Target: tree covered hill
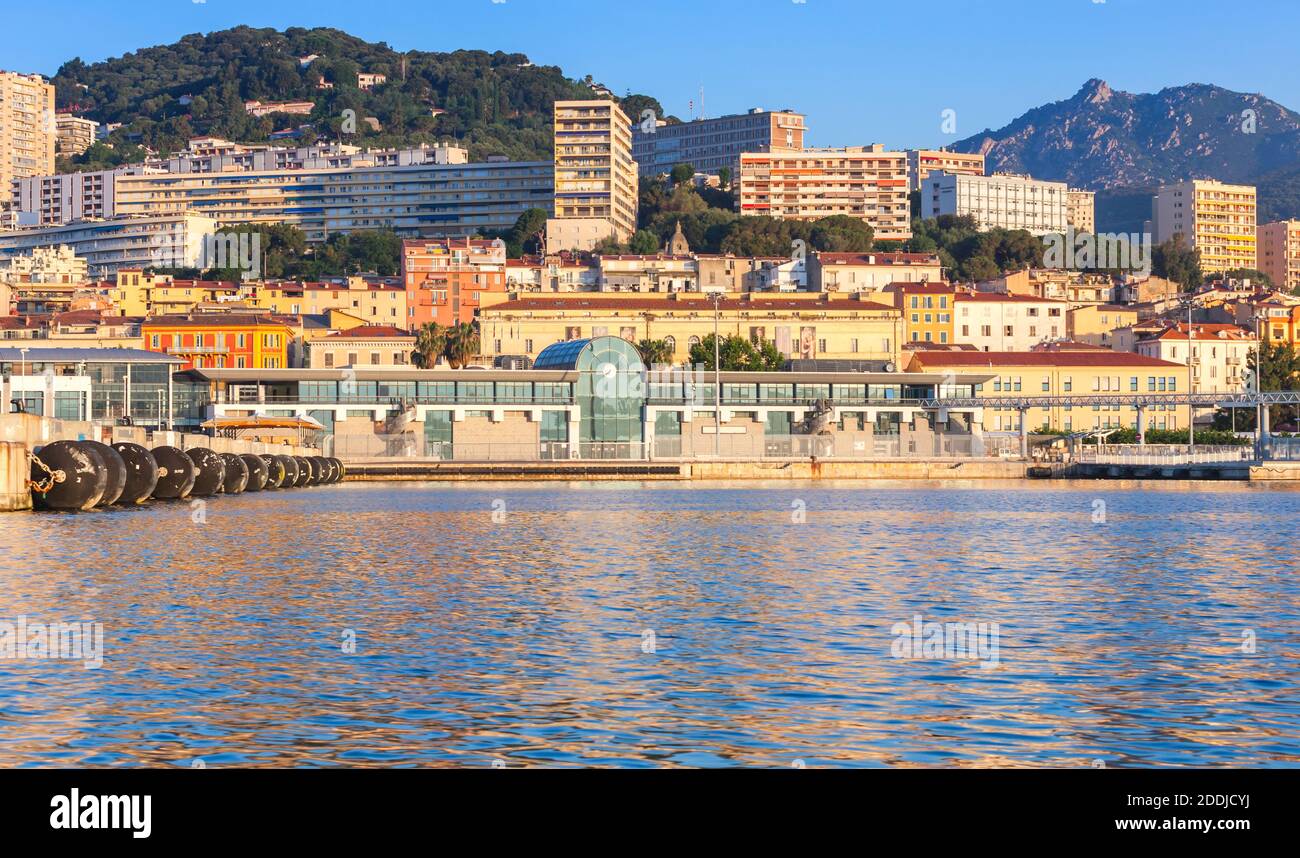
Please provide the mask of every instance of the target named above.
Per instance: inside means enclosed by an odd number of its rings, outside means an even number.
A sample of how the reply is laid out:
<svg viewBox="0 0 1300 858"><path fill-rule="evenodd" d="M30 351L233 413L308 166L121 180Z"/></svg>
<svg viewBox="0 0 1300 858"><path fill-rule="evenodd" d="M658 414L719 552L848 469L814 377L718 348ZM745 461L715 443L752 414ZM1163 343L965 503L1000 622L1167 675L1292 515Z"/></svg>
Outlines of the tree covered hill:
<svg viewBox="0 0 1300 858"><path fill-rule="evenodd" d="M471 160L499 154L515 160L550 160L552 103L560 99L593 97L590 85L566 77L558 67L532 65L524 54L462 50L446 53L412 51L402 54L383 43L371 43L335 29L258 29L241 26L230 30L185 36L174 44L147 48L92 65L75 58L62 66L54 78L58 109L72 109L100 122L124 124L111 138L112 147L97 146L72 165L78 170L130 160L142 145L162 155L180 150L191 137L216 136L243 142L265 142L273 132L311 123L302 141L340 137L359 146L398 146L454 140L469 148ZM244 102L312 101L311 117L281 114L258 118L247 115ZM385 74L387 82L365 92L358 87L358 73ZM653 98L628 94L627 109L661 108ZM356 111L356 133L342 134L344 109ZM363 118L376 118L382 127L375 132ZM299 59L319 55L308 64Z"/></svg>

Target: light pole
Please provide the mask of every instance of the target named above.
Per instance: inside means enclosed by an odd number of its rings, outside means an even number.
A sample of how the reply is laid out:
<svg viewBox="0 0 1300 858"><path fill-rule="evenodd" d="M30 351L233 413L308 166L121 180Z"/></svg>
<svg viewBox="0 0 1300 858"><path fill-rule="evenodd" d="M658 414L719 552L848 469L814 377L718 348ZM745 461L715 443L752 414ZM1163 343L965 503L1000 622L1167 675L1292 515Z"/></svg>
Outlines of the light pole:
<svg viewBox="0 0 1300 858"><path fill-rule="evenodd" d="M1189 441L1188 450L1189 456L1193 455L1195 443L1194 438L1195 406L1194 401L1195 383L1192 354L1193 352L1192 297L1189 293L1187 300L1188 318L1188 354L1189 384Z"/></svg>
<svg viewBox="0 0 1300 858"><path fill-rule="evenodd" d="M720 353L719 330L720 304L722 297L722 292L713 292L711 298L714 308L715 394L715 429L714 452L715 458L720 457L721 404L720 389Z"/></svg>
<svg viewBox="0 0 1300 858"><path fill-rule="evenodd" d="M26 376L26 366L27 362L26 358L29 348L20 348L21 363L20 376Z"/></svg>

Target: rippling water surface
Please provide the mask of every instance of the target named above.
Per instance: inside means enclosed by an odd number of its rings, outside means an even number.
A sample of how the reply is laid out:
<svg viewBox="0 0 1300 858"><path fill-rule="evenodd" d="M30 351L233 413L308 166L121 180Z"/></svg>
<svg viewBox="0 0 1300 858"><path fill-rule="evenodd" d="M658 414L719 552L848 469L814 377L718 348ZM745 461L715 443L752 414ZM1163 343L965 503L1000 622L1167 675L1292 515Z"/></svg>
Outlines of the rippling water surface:
<svg viewBox="0 0 1300 858"><path fill-rule="evenodd" d="M927 484L782 484L590 484L504 485L360 484L212 499L200 524L185 503L89 514L0 515L0 622L92 621L104 624L105 661L97 671L67 660L0 660L0 766L404 766L791 766L1087 766L1300 766L1300 592L1295 559L1300 492L1242 486L1148 484L956 485ZM895 658L893 625L924 621L998 623L998 665L987 669L972 659Z"/></svg>

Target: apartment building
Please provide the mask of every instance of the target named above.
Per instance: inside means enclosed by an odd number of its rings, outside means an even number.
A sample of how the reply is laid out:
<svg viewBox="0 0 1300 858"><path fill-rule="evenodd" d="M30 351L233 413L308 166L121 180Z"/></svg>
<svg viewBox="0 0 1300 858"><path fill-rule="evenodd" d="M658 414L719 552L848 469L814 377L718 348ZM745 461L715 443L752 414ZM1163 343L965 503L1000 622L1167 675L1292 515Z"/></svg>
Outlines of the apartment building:
<svg viewBox="0 0 1300 858"><path fill-rule="evenodd" d="M817 292L878 292L893 283L936 282L943 280L942 265L938 255L925 253L883 252L864 253L832 252L813 252L808 257L808 289Z"/></svg>
<svg viewBox="0 0 1300 858"><path fill-rule="evenodd" d="M1096 230L1095 215L1095 192L1071 188L1067 192L1067 202L1066 215L1067 225L1072 226L1077 233L1086 233L1095 234Z"/></svg>
<svg viewBox="0 0 1300 858"><path fill-rule="evenodd" d="M307 347L307 366L313 369L348 367L407 366L412 363L411 356L415 342L415 336L408 332L389 325L362 325L312 340Z"/></svg>
<svg viewBox="0 0 1300 858"><path fill-rule="evenodd" d="M1063 301L1076 305L1113 303L1117 288L1109 275L1058 269L1026 269L977 283L977 290Z"/></svg>
<svg viewBox="0 0 1300 858"><path fill-rule="evenodd" d="M631 296L518 296L483 307L480 312L482 346L485 356L526 354L533 358L551 343L612 335L635 343L643 339L667 341L678 364L689 359L690 348L714 333L715 304L706 297L680 293L659 297ZM717 307L717 326L721 336L736 335L754 342L771 341L786 356L809 359L821 358L881 361L897 365L902 331L901 313L895 308L862 296L807 295L749 296L722 298Z"/></svg>
<svg viewBox="0 0 1300 858"><path fill-rule="evenodd" d="M907 155L903 152L887 152L880 143L869 146L838 149L777 150L767 153L744 153L741 157L738 208L742 214L770 216L777 219L816 220L837 215L856 217L871 226L878 240L905 240L911 237L907 184Z"/></svg>
<svg viewBox="0 0 1300 858"><path fill-rule="evenodd" d="M185 361L184 369L208 367L219 368L289 368L289 347L295 338L295 330L282 320L267 315L224 313L196 313L182 316L162 316L145 320L140 328L145 349L179 358Z"/></svg>
<svg viewBox="0 0 1300 858"><path fill-rule="evenodd" d="M201 267L204 251L204 238L215 233L218 224L212 218L190 213L178 213L138 217L122 217L101 221L80 222L0 233L0 259L27 253L36 248L65 245L71 248L74 255L85 259L91 277L107 277L121 268L176 267Z"/></svg>
<svg viewBox="0 0 1300 858"><path fill-rule="evenodd" d="M978 153L963 153L944 150L910 149L906 151L908 170L909 191L919 190L924 180L934 173L941 172L981 176L985 174L985 160L983 155Z"/></svg>
<svg viewBox="0 0 1300 858"><path fill-rule="evenodd" d="M1292 293L1300 291L1300 220L1293 219L1265 224L1258 227L1258 269L1268 276L1274 287Z"/></svg>
<svg viewBox="0 0 1300 858"><path fill-rule="evenodd" d="M990 176L944 173L932 174L921 183L921 217L931 219L943 215L972 216L982 230L994 229L1025 230L1034 234L1064 233L1068 224L1067 217L1068 187L1067 183L1038 180L1027 176L999 173Z"/></svg>
<svg viewBox="0 0 1300 858"><path fill-rule="evenodd" d="M448 238L403 242L401 274L407 301L407 328L414 331L428 322L436 322L445 326L473 321L485 295L506 293L506 249L503 241L493 240Z"/></svg>
<svg viewBox="0 0 1300 858"><path fill-rule="evenodd" d="M698 279L699 269L697 261L691 254L661 254L647 255L597 255L593 261L598 271L598 290L602 292L700 292Z"/></svg>
<svg viewBox="0 0 1300 858"><path fill-rule="evenodd" d="M1190 357L1192 392L1214 392L1237 393L1245 391L1249 356L1258 349L1259 339L1257 335L1236 325L1226 324L1192 324L1190 335L1187 323L1179 323L1139 338L1135 345L1135 353L1188 366Z"/></svg>
<svg viewBox="0 0 1300 858"><path fill-rule="evenodd" d="M240 146L222 141L194 141L190 151L173 158L106 171L36 177L17 182L14 206L41 225L60 225L83 219L195 212L211 218L220 226L254 223L287 223L301 228L310 242L323 242L332 234L388 228L406 236L440 235L473 236L481 232L507 230L529 208L549 210L552 204L552 165L548 162L512 162L501 160L465 163L463 148L441 147L363 152L332 145L286 149Z"/></svg>
<svg viewBox="0 0 1300 858"><path fill-rule="evenodd" d="M641 176L648 177L670 173L677 164L692 164L698 173L717 175L724 168L730 169L734 178L739 172L741 154L748 152L767 152L777 149L803 149L806 128L804 115L789 110L769 111L754 107L748 113L670 124L661 119L649 122L632 116L633 156Z"/></svg>
<svg viewBox="0 0 1300 858"><path fill-rule="evenodd" d="M902 310L904 343L916 343L951 344L956 342L954 322L957 289L951 285L941 280L929 282L893 283L884 288L884 296L892 297L894 306Z"/></svg>
<svg viewBox="0 0 1300 858"><path fill-rule="evenodd" d="M614 100L591 100L557 101L554 105L554 216L547 222L547 253L565 250L590 250L610 237L625 244L636 230L639 188L638 167L632 156L632 132L629 119Z"/></svg>
<svg viewBox="0 0 1300 858"><path fill-rule="evenodd" d="M1115 347L1115 331L1138 324L1139 312L1133 307L1101 304L1090 304L1083 306L1072 307L1067 314L1067 336L1070 341L1110 348Z"/></svg>
<svg viewBox="0 0 1300 858"><path fill-rule="evenodd" d="M1069 302L1010 294L961 290L955 294L954 343L974 346L978 351L993 352L1026 351L1043 341L1063 339L1067 335Z"/></svg>
<svg viewBox="0 0 1300 858"><path fill-rule="evenodd" d="M57 153L67 156L82 155L96 140L99 122L69 114L58 114L56 118L56 139Z"/></svg>
<svg viewBox="0 0 1300 858"><path fill-rule="evenodd" d="M1162 186L1153 200L1152 237L1157 244L1167 241L1177 234L1182 234L1192 248L1200 251L1201 267L1205 273L1257 268L1257 238L1256 231L1257 195L1255 186L1226 184L1218 181L1198 179Z"/></svg>
<svg viewBox="0 0 1300 858"><path fill-rule="evenodd" d="M973 351L918 351L911 354L908 371L936 373L967 373L979 371L995 374L993 379L976 386L976 397L1090 396L1095 395L1187 392L1187 367L1172 362L1143 355L1099 349L1068 349L1060 350L977 352ZM1024 426L1029 432L1045 426L1058 431L1075 432L1109 428L1139 428L1139 411L1135 405L1116 404L1084 406L1061 405L1030 408L1024 412ZM1186 405L1145 408L1145 429L1186 429L1190 411ZM991 406L983 410L983 431L1018 432L1021 428L1021 411L1013 408Z"/></svg>
<svg viewBox="0 0 1300 858"><path fill-rule="evenodd" d="M55 121L55 87L38 74L28 75L0 70L0 201L8 201L8 191L15 179L54 173L57 135Z"/></svg>
<svg viewBox="0 0 1300 858"><path fill-rule="evenodd" d="M326 315L332 310L342 311L370 325L389 326L405 329L411 321L406 287L400 281L374 280L352 275L343 282L311 282L273 281L253 285L250 301L253 306L283 315Z"/></svg>

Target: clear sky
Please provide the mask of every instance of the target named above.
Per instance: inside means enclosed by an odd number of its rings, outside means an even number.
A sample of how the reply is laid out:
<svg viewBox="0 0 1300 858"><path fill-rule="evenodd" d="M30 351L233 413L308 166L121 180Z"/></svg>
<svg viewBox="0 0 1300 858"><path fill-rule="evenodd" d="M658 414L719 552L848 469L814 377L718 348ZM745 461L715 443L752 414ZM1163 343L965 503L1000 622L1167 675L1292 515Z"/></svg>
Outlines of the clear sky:
<svg viewBox="0 0 1300 858"><path fill-rule="evenodd" d="M589 74L621 95L629 90L656 96L669 112L688 119L703 86L705 115L742 112L752 107L791 108L808 114L812 145L837 146L880 142L892 147L941 145L1004 124L1034 106L1071 97L1088 78L1100 77L1117 89L1143 93L1195 81L1263 95L1300 110L1300 64L1294 60L1300 29L1300 2L1291 0L971 0L696 0L309 0L40 0L0 9L8 33L0 67L49 74L74 55L91 62L184 36L237 26L330 26L403 50L485 49L527 53L534 63L560 66L573 79ZM942 113L956 111L956 134L942 133Z"/></svg>

